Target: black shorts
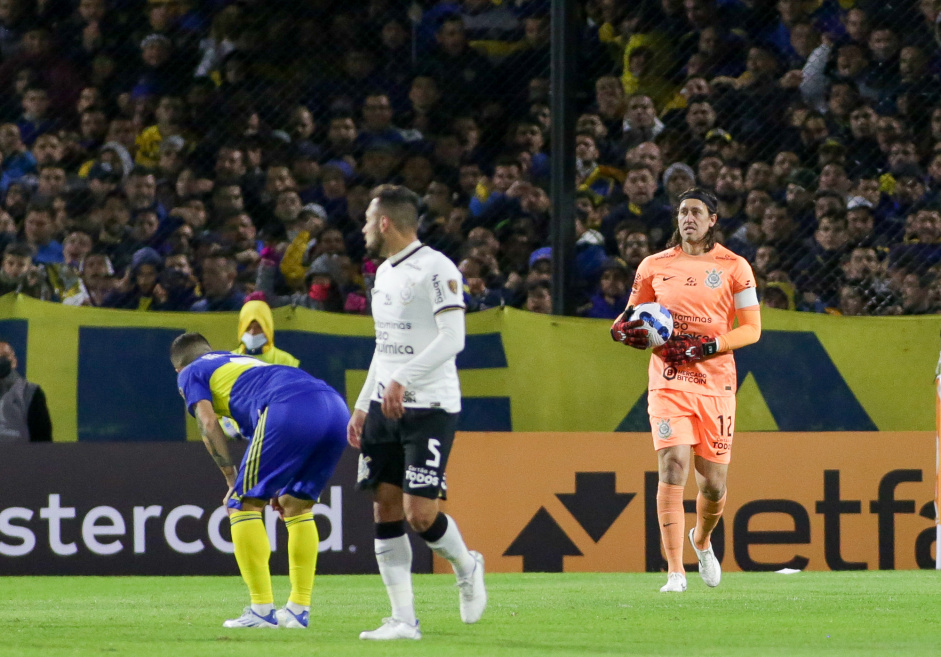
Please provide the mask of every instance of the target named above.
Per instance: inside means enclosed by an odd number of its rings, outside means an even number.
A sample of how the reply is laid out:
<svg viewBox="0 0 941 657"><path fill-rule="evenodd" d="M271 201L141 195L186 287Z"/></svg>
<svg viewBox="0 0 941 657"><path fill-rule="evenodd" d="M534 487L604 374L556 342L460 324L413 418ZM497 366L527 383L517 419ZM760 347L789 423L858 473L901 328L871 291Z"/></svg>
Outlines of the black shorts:
<svg viewBox="0 0 941 657"><path fill-rule="evenodd" d="M357 485L360 489L373 489L380 483L387 483L403 488L403 493L433 499L446 497L445 469L452 446L459 414L447 412L441 409L424 409L406 408L403 417L398 420L390 420L382 414L380 402L372 401L370 405L362 436Z"/></svg>

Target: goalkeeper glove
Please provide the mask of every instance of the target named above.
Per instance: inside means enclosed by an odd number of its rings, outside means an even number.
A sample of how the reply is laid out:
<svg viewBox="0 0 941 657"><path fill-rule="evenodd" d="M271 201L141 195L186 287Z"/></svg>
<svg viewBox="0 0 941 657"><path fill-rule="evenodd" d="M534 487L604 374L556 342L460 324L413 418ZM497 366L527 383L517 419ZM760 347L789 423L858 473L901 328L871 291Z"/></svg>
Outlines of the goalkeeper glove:
<svg viewBox="0 0 941 657"><path fill-rule="evenodd" d="M626 321L622 318L630 317L633 311L633 306L629 306L613 324L610 330L612 339L637 349L645 350L649 345L647 330L638 328L643 325L643 321L639 320Z"/></svg>
<svg viewBox="0 0 941 657"><path fill-rule="evenodd" d="M699 336L678 335L673 337L661 347L660 355L668 365L677 367L702 361L718 352L718 344L716 339Z"/></svg>

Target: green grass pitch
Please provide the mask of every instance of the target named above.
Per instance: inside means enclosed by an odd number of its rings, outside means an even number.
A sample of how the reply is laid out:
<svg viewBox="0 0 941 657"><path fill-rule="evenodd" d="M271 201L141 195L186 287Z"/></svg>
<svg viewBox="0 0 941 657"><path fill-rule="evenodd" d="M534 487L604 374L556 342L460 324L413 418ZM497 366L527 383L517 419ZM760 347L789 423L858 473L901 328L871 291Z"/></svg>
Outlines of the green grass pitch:
<svg viewBox="0 0 941 657"><path fill-rule="evenodd" d="M489 574L490 606L479 624L465 627L459 620L453 576L433 575L415 576L416 605L425 637L421 642L363 643L357 633L377 627L389 607L379 576L322 576L317 579L310 630L224 630L221 621L239 614L248 597L241 580L234 577L0 577L0 656L15 657L104 656L112 655L184 657L405 656L409 657L618 655L747 656L782 655L941 655L941 573L933 571L885 572L770 574L726 574L718 589L707 589L695 573L689 573L689 590L682 594L659 594L664 574ZM275 577L276 602L283 604L288 590L287 577Z"/></svg>

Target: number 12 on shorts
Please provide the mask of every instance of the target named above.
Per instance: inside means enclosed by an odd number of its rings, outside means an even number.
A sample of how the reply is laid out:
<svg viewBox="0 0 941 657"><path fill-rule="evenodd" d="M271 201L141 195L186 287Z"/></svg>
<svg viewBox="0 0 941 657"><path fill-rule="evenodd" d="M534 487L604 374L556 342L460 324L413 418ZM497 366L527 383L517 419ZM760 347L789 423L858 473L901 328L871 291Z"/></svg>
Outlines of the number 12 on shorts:
<svg viewBox="0 0 941 657"><path fill-rule="evenodd" d="M427 467L436 468L440 465L441 456L440 451L438 448L441 444L439 440L435 438L428 438L428 451L433 455L432 458L426 460L425 464Z"/></svg>
<svg viewBox="0 0 941 657"><path fill-rule="evenodd" d="M727 416L719 415L717 417L719 425L719 435L723 436L732 437L732 416Z"/></svg>

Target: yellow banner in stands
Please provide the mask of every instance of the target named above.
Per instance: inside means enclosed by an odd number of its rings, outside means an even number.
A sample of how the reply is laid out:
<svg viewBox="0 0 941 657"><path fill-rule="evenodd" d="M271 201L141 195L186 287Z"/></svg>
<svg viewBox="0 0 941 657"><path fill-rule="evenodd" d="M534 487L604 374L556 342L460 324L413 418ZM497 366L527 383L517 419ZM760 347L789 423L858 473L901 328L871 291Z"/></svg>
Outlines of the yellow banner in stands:
<svg viewBox="0 0 941 657"><path fill-rule="evenodd" d="M764 309L762 340L735 353L739 371L737 431L925 431L934 429L933 375L938 353L939 317L847 318ZM26 365L25 373L46 391L57 440L179 440L196 437L192 424L187 425L167 357L169 342L181 331L201 331L220 350L237 346L237 316L233 313L154 313L67 307L12 295L0 298L0 338L10 341ZM507 308L467 316L468 344L459 358L465 409L461 429L478 431L647 431L646 396L648 354L610 341L607 321L545 316ZM276 344L301 359L301 367L332 384L352 401L357 396L372 354L374 330L370 318L287 308L275 309Z"/></svg>

